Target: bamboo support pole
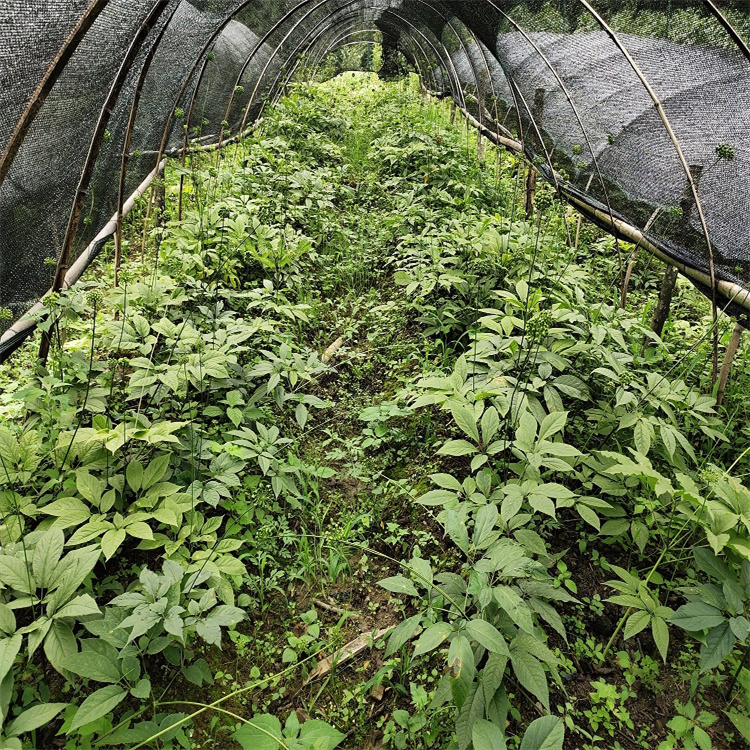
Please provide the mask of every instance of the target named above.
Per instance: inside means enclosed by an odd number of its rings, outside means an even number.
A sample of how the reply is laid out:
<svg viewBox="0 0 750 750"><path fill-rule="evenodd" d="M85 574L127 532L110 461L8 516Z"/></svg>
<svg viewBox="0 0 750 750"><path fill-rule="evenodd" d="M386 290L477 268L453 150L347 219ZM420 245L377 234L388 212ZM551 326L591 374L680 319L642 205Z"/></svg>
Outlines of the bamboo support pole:
<svg viewBox="0 0 750 750"><path fill-rule="evenodd" d="M137 81L129 114L121 161L121 165L118 184L118 198L117 229L115 235L114 287L119 287L119 272L122 258L123 208L125 200L125 183L126 179L133 133L144 84L152 62L171 20L174 16L178 6L175 5L163 25L145 58Z"/></svg>
<svg viewBox="0 0 750 750"><path fill-rule="evenodd" d="M594 220L611 233L637 245L664 262L675 267L684 276L703 286L711 287L711 275L690 266L674 258L649 240L642 230L587 203L575 193L568 189L557 175L557 186L561 197L589 218ZM715 283L717 292L737 306L750 311L750 290L736 283L716 278ZM466 110L461 111L466 120L475 127L483 127L485 136L495 143L520 156L524 156L524 151L521 143L510 138L495 135L492 130L482 125Z"/></svg>
<svg viewBox="0 0 750 750"><path fill-rule="evenodd" d="M72 287L79 279L96 255L103 242L114 235L117 230L118 214L115 214L67 271L59 291L64 291ZM37 303L0 337L0 347L7 344L14 339L32 332L38 322L37 315L44 310L44 297ZM165 158L156 169L152 171L123 205L123 214L128 215L135 205L136 201L142 197L167 164ZM46 296L54 290L50 289L44 296Z"/></svg>
<svg viewBox="0 0 750 750"><path fill-rule="evenodd" d="M58 260L52 287L52 291L59 291L66 275L89 186L93 178L96 163L112 113L133 64L149 33L168 6L168 0L158 0L136 33L123 60L100 113L92 138L71 211L64 241ZM40 344L39 359L45 363L49 352L50 336L45 333Z"/></svg>

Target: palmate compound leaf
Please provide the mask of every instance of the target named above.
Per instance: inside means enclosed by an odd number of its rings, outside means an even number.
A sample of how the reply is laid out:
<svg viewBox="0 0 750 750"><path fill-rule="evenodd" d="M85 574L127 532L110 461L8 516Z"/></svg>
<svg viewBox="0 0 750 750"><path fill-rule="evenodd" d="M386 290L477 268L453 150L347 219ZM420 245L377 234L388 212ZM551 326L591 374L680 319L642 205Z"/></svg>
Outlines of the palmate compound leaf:
<svg viewBox="0 0 750 750"><path fill-rule="evenodd" d="M301 725L298 738L285 736L278 718L269 714L262 714L254 717L234 733L234 737L244 750L277 750L281 749L298 750L335 750L345 738L343 734L325 722L318 720L309 720ZM291 727L288 721L287 728L292 730L290 734L296 734L296 727Z"/></svg>
<svg viewBox="0 0 750 750"><path fill-rule="evenodd" d="M245 750L277 750L282 747L283 737L281 723L277 717L267 714L256 716L234 733L234 737Z"/></svg>

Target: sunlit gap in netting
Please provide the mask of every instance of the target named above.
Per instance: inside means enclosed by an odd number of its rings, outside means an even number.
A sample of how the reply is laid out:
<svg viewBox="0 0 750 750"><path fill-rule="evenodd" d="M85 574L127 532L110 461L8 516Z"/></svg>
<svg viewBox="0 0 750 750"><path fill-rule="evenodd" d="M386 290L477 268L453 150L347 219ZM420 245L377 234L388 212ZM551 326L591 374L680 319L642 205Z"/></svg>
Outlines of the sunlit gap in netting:
<svg viewBox="0 0 750 750"><path fill-rule="evenodd" d="M0 732L5 747L244 748L248 750L363 748L455 749L746 748L750 739L750 515L747 351L742 339L747 311L749 14L743 2L433 2L429 0L313 0L266 3L84 0L37 6L12 1L0 39L0 257Z"/></svg>

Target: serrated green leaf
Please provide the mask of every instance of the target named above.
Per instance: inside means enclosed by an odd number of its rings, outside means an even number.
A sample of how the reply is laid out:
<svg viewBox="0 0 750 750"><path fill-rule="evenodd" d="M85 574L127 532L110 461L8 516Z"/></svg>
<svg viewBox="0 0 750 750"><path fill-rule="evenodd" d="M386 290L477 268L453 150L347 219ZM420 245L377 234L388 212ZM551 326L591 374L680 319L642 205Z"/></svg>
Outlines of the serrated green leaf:
<svg viewBox="0 0 750 750"><path fill-rule="evenodd" d="M678 608L670 619L671 623L691 632L696 632L716 627L726 620L721 611L707 603L703 602L690 602Z"/></svg>
<svg viewBox="0 0 750 750"><path fill-rule="evenodd" d="M53 527L44 533L37 543L34 552L32 568L37 585L43 588L47 588L53 579L55 571L62 556L65 540L63 530Z"/></svg>
<svg viewBox="0 0 750 750"><path fill-rule="evenodd" d="M623 638L626 640L633 637L643 630L649 625L651 618L648 612L640 610L629 616L626 622L623 634Z"/></svg>
<svg viewBox="0 0 750 750"><path fill-rule="evenodd" d="M537 719L531 723L524 734L520 750L563 750L565 733L563 720L558 717L554 716L544 716Z"/></svg>
<svg viewBox="0 0 750 750"><path fill-rule="evenodd" d="M491 653L503 656L509 656L509 650L505 639L498 629L490 623L481 619L471 619L466 624L466 631L469 636L485 648Z"/></svg>
<svg viewBox="0 0 750 750"><path fill-rule="evenodd" d="M515 624L522 630L528 633L533 633L534 626L532 614L528 606L517 592L508 586L500 585L493 588L493 594L496 602L510 617Z"/></svg>
<svg viewBox="0 0 750 750"><path fill-rule="evenodd" d="M728 622L724 623L710 630L707 635L704 644L701 649L700 655L701 659L700 668L701 672L709 671L719 665L731 652L735 643L735 637Z"/></svg>
<svg viewBox="0 0 750 750"><path fill-rule="evenodd" d="M473 439L475 443L479 443L480 440L473 408L461 405L453 407L451 411L454 420L460 429L469 437Z"/></svg>
<svg viewBox="0 0 750 750"><path fill-rule="evenodd" d="M549 711L549 689L546 674L540 662L525 650L511 647L510 654L511 665L519 683L540 701L547 711Z"/></svg>

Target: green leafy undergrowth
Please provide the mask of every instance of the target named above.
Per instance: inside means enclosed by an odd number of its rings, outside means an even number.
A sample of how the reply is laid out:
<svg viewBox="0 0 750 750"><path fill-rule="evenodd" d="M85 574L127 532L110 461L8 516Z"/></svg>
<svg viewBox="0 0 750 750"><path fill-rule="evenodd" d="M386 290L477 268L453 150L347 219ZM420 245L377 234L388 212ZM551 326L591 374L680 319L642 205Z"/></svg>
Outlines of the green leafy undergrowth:
<svg viewBox="0 0 750 750"><path fill-rule="evenodd" d="M54 344L46 367L33 367L29 349L1 373L8 387L0 402L0 716L5 747L303 748L365 747L552 750L568 747L704 747L733 747L748 739L750 608L750 491L742 481L746 448L737 393L727 394L733 417L716 405L705 370L694 363L708 310L694 291L680 288L679 309L688 313L654 338L643 306L656 285L648 266L636 269L627 309L620 308L614 242L583 223L540 185L535 215L527 220L521 206L524 165L486 145L479 157L474 133L451 124L447 104L423 98L413 78L386 85L373 76L345 76L325 84L295 85L252 136L217 153L197 152L167 172L164 215L137 213L126 229L126 261L115 289L107 256L76 289L49 297L43 323ZM656 697L663 709L658 723L649 712Z"/></svg>

